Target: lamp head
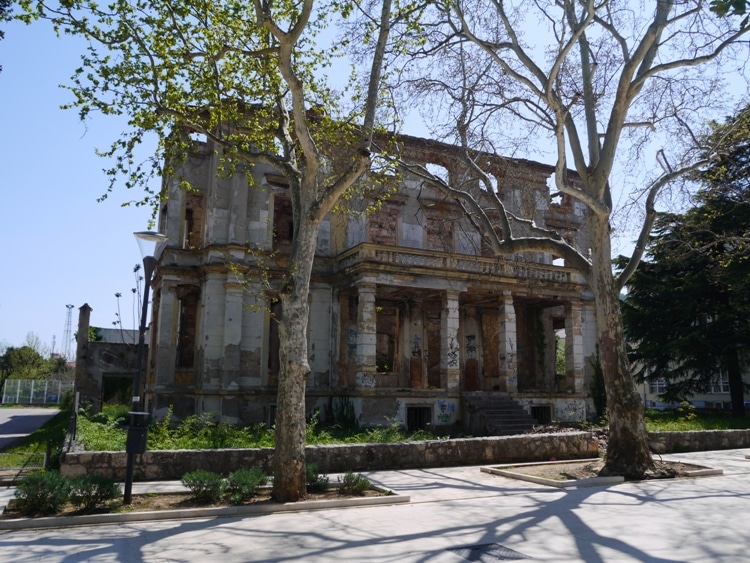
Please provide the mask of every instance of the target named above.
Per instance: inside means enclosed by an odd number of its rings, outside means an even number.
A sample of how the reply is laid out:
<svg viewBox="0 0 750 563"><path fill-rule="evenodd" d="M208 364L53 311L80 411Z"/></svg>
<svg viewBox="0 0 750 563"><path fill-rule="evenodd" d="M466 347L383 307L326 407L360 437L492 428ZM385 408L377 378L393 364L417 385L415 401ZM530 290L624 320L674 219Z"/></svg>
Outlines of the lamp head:
<svg viewBox="0 0 750 563"><path fill-rule="evenodd" d="M133 233L138 243L141 255L144 260L148 257L152 257L158 259L166 244L168 237L160 233L152 231L141 231Z"/></svg>

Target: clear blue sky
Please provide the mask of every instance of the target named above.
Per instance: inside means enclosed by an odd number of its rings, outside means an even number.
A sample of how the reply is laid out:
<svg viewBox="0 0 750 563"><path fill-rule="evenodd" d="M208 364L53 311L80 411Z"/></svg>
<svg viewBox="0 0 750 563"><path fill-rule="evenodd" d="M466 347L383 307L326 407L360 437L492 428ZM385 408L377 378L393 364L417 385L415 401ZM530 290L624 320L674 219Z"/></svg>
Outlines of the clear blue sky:
<svg viewBox="0 0 750 563"><path fill-rule="evenodd" d="M62 110L58 107L71 99L71 95L57 85L67 82L83 51L81 42L68 37L58 39L46 21L25 27L14 22L1 24L6 36L0 45L0 159L0 345L22 346L28 332L34 332L49 348L56 336L56 351L64 350L62 342L68 304L74 305L72 322L75 333L79 306L88 303L93 309L91 321L94 326L111 327L117 312L116 292L123 293L120 302L124 328L132 328L133 288L135 284L132 268L142 260L133 232L147 228L151 210L120 205L136 196L122 188L100 204L96 199L106 191L108 180L102 171L108 161L94 155L94 147L105 148L124 127L114 118L99 116L83 125L75 110Z"/></svg>
<svg viewBox="0 0 750 563"><path fill-rule="evenodd" d="M123 328L133 328L137 307L130 289L136 286L132 268L142 260L132 232L147 229L152 210L146 208L122 207L122 203L140 197L120 187L104 203L96 201L107 189L109 180L101 170L110 163L94 154L94 147L105 148L125 129L125 123L117 118L95 115L85 124L80 121L75 110L61 110L60 105L71 101L71 94L58 86L68 81L85 47L82 41L69 37L57 38L46 21L29 26L12 22L0 23L6 34L0 45L0 162L0 346L21 346L29 332L34 332L50 349L55 338L55 351L64 350L63 336L68 304L74 305L71 329L76 330L79 307L87 302L93 309L91 321L93 326L112 327L119 307L114 293L121 293L120 305ZM427 134L418 122L407 130L412 134ZM744 92L744 79L737 76L736 87ZM632 237L626 236L624 241L629 248Z"/></svg>

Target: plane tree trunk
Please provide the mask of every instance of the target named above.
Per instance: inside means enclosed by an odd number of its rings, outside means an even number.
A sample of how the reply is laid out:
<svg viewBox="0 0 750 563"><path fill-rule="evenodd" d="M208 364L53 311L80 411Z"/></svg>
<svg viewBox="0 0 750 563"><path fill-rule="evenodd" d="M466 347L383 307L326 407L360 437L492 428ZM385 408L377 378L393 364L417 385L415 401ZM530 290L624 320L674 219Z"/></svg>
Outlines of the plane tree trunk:
<svg viewBox="0 0 750 563"><path fill-rule="evenodd" d="M611 269L609 227L607 219L593 214L589 221L590 234L597 240L597 244L592 246L592 271L590 283L595 296L595 302L600 359L606 390L609 425L609 434L604 474L619 475L632 478L640 478L654 465L648 446L648 436L645 425L643 404L638 394L627 357L617 285Z"/></svg>

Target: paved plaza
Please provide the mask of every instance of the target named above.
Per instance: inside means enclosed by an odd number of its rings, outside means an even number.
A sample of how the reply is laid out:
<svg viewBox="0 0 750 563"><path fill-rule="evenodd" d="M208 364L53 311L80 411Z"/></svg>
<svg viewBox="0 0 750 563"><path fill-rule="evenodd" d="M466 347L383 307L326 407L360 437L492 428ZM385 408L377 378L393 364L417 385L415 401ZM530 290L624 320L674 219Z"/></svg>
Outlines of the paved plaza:
<svg viewBox="0 0 750 563"><path fill-rule="evenodd" d="M747 523L750 510L750 462L747 449L664 456L723 469L725 475L681 480L640 482L565 491L482 473L475 467L369 472L371 481L412 497L409 504L240 517L132 523L60 529L0 531L0 562L111 562L134 563L200 562L211 563L308 561L315 562L430 562L495 561L525 558L540 561L581 561L590 562L629 561L666 562L719 561L750 561L750 536ZM0 502L12 496L12 489L2 488ZM156 487L140 483L139 488Z"/></svg>
<svg viewBox="0 0 750 563"><path fill-rule="evenodd" d="M40 408L29 407L25 408L4 408L0 409L0 451L10 446L19 439L24 437L38 428L57 414L59 410L55 408Z"/></svg>

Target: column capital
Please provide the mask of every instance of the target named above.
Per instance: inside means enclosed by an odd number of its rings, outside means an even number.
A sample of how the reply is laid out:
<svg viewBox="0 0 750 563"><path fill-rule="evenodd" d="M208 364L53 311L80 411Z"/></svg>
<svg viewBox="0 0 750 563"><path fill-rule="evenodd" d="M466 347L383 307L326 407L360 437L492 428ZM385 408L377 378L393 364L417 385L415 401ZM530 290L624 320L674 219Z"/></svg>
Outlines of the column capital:
<svg viewBox="0 0 750 563"><path fill-rule="evenodd" d="M374 282L366 281L355 281L354 285L357 289L359 293L375 292L377 286Z"/></svg>

